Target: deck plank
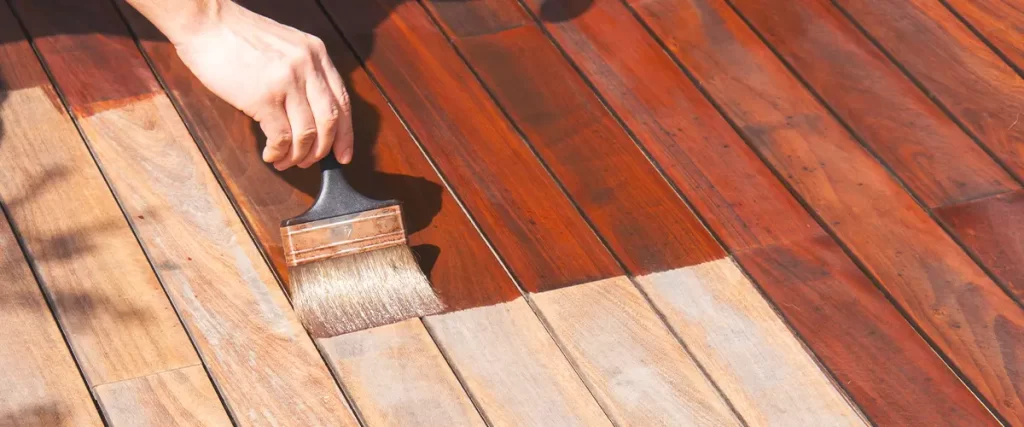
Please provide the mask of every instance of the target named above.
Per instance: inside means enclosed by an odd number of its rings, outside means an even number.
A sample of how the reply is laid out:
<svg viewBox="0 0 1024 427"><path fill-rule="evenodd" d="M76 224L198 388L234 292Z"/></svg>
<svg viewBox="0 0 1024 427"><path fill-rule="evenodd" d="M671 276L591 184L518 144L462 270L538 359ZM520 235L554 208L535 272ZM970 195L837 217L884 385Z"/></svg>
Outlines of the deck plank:
<svg viewBox="0 0 1024 427"><path fill-rule="evenodd" d="M978 0L974 1L956 0L944 0L945 4L957 14L989 43L1009 60L1019 73L1024 69L1024 4L1019 0Z"/></svg>
<svg viewBox="0 0 1024 427"><path fill-rule="evenodd" d="M115 383L105 384L96 387L96 393L110 424L116 426L221 426L225 427L233 425L221 403L202 365L197 365Z"/></svg>
<svg viewBox="0 0 1024 427"><path fill-rule="evenodd" d="M977 37L939 1L919 0L835 0L837 4L936 99L957 117L1019 180L1024 178L1024 127L1020 127L1021 105L1024 101L1024 80L1016 72Z"/></svg>
<svg viewBox="0 0 1024 427"><path fill-rule="evenodd" d="M37 47L57 85L65 96L89 144L178 311L236 422L244 426L272 422L282 425L357 424L328 370L287 304L283 294L172 106L153 77L112 4L103 1L79 2L57 1L22 3L15 5L38 42ZM67 14L55 15L46 11L60 9ZM117 64L117 73L110 73L110 64ZM97 27L77 28L84 22Z"/></svg>
<svg viewBox="0 0 1024 427"><path fill-rule="evenodd" d="M892 63L827 0L803 0L770 7L762 2L747 0L732 0L737 9L770 44L821 97L827 105L857 133L865 144L883 160L912 192L929 208L971 200L1017 189L1021 186Z"/></svg>
<svg viewBox="0 0 1024 427"><path fill-rule="evenodd" d="M66 344L4 214L0 210L0 284L0 321L4 326L0 339L0 376L4 381L0 394L0 427L98 427L103 425L84 381ZM0 24L5 23L4 12L0 10ZM11 103L5 99L4 105Z"/></svg>
<svg viewBox="0 0 1024 427"><path fill-rule="evenodd" d="M21 41L2 45L4 75L18 74L20 89L5 92L0 118L3 128L0 167L5 172L0 184L0 193L12 221L24 240L28 256L37 270L45 292L54 305L58 319L90 386L128 379L196 364L199 360L169 301L100 172L51 86L36 56L20 34ZM8 6L0 4L0 26L20 33ZM65 214L70 207L74 214Z"/></svg>
<svg viewBox="0 0 1024 427"><path fill-rule="evenodd" d="M273 2L249 2L246 6L321 37L326 42L336 65L345 77L352 96L356 143L356 163L346 171L355 186L373 197L402 199L407 206L410 240L434 286L450 311L502 303L519 297L520 293L432 168L391 108L325 18L316 18L317 6L311 2L297 2L285 9ZM301 212L309 203L318 180L315 172L292 171L281 176L257 162L260 135L250 120L200 87L174 54L173 48L160 40L140 17L129 14L133 27L143 38L143 46L182 109L185 117L262 246L281 273L279 233L277 229L280 218ZM500 420L500 414L514 407L521 417L538 416L544 408L559 407L565 412L544 412L548 417L600 419L595 402L548 337L537 337L530 334L488 335L490 346L452 346L445 355L448 360L463 360L459 368L468 376L505 381L544 384L528 395L517 395L518 388L489 389L482 385L470 387L469 394L485 393L490 396L481 407L485 416ZM470 403L466 392L441 383L429 388L403 388L390 391L392 401L373 401L382 387L392 387L375 373L361 369L366 360L343 361L333 357L331 341L320 343L334 369L358 376L341 378L356 404L372 401L366 411L358 408L367 421L389 423L389 419L366 418L399 414L410 419L429 419L443 413L458 414ZM441 360L424 358L416 363L429 363L404 380L419 385L450 377L451 369ZM537 345L544 353L563 361L543 361L530 358L508 359L506 364L477 363L482 357L499 358L509 348L523 348ZM420 327L398 328L394 341L421 346L427 338ZM462 331L488 331L491 318L462 314ZM381 341L372 330L361 333L368 344ZM432 332L439 341L452 334L440 327ZM564 399L583 404L555 406L543 404ZM540 330L539 320L534 316L529 330ZM387 372L407 371L400 365L388 367ZM431 402L412 407L402 405L409 401ZM540 391L561 390L560 395L549 395ZM409 353L417 350L394 348L395 352Z"/></svg>
<svg viewBox="0 0 1024 427"><path fill-rule="evenodd" d="M877 279L923 331L1003 417L1014 420L1020 417L1024 395L1014 385L1024 381L1024 374L1014 359L1024 343L1024 312L963 251L898 184L793 77L723 1L657 0L631 2L639 14L739 127L750 144L771 165Z"/></svg>
<svg viewBox="0 0 1024 427"><path fill-rule="evenodd" d="M556 42L625 123L652 157L729 249L742 259L746 252L769 248L778 243L822 240L838 251L836 246L722 118L620 2L598 0L594 2L527 2L535 15L545 19L544 25ZM793 264L786 258L771 258L751 273L768 296L872 420L884 424L958 425L996 421L877 289L840 250L840 254L812 264ZM515 7L515 2L503 0L478 1L493 10ZM932 385L926 390L918 387L923 381ZM779 280L786 280L790 287L777 286ZM847 316L832 316L834 312L845 312Z"/></svg>

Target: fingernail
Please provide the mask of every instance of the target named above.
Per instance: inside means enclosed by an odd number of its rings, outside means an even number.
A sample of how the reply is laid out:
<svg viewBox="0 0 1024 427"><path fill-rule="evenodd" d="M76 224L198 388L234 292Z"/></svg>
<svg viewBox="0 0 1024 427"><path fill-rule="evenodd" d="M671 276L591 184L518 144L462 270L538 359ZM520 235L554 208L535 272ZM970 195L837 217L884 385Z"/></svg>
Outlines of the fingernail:
<svg viewBox="0 0 1024 427"><path fill-rule="evenodd" d="M347 164L351 162L352 158L352 151L353 151L351 147L344 149L340 161L343 164Z"/></svg>

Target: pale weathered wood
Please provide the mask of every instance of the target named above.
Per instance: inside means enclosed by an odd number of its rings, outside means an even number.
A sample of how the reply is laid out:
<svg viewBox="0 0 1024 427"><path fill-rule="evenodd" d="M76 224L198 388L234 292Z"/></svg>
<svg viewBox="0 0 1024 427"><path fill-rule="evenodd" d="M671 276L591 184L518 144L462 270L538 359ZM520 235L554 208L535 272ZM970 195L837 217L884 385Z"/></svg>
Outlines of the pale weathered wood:
<svg viewBox="0 0 1024 427"><path fill-rule="evenodd" d="M325 339L317 340L330 365L344 381L346 391L366 424L373 426L484 426L483 421L455 376L419 319L410 319L402 322Z"/></svg>
<svg viewBox="0 0 1024 427"><path fill-rule="evenodd" d="M355 425L355 419L309 337L302 331L281 290L167 97L163 93L106 111L90 108L94 115L78 114L83 131L131 220L158 273L187 326L235 420L242 425Z"/></svg>
<svg viewBox="0 0 1024 427"><path fill-rule="evenodd" d="M99 402L109 423L113 426L154 426L232 426L231 422L216 394L205 371L201 365L197 365L115 383L101 385L95 388Z"/></svg>
<svg viewBox="0 0 1024 427"><path fill-rule="evenodd" d="M93 386L137 377L200 363L192 346L129 226L78 133L48 85L6 93L0 111L3 132L0 138L0 170L4 171L0 184L0 194L16 227L22 235L28 255L38 270L43 288L55 305L56 312L89 384Z"/></svg>
<svg viewBox="0 0 1024 427"><path fill-rule="evenodd" d="M520 298L507 303L427 317L424 321L439 346L491 425L500 426L611 426L608 419L524 299Z"/></svg>
<svg viewBox="0 0 1024 427"><path fill-rule="evenodd" d="M0 326L0 382L0 427L56 427L103 426L85 384L65 343L16 240L2 211L0 211Z"/></svg>
<svg viewBox="0 0 1024 427"><path fill-rule="evenodd" d="M530 295L558 339L608 414L617 425L654 426L675 426L684 425L717 426L740 425L732 411L628 278L620 277Z"/></svg>
<svg viewBox="0 0 1024 427"><path fill-rule="evenodd" d="M641 286L700 363L749 425L810 426L866 425L861 416L823 371L731 259L727 258L698 265L648 275L637 278Z"/></svg>

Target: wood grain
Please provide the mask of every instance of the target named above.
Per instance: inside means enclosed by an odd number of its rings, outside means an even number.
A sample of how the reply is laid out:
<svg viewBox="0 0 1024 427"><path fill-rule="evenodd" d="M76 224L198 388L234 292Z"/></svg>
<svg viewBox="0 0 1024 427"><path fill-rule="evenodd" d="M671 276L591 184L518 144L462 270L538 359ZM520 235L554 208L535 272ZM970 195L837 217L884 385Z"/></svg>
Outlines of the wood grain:
<svg viewBox="0 0 1024 427"><path fill-rule="evenodd" d="M227 415L202 365L197 365L115 383L101 385L95 388L99 403L110 424L116 426L232 426L231 421Z"/></svg>
<svg viewBox="0 0 1024 427"><path fill-rule="evenodd" d="M970 200L1020 188L1019 184L968 136L865 37L827 0L805 0L770 6L760 1L731 0L739 11L791 66L894 172L927 206L934 207Z"/></svg>
<svg viewBox="0 0 1024 427"><path fill-rule="evenodd" d="M456 44L466 59L522 132L614 254L623 262L630 273L639 275L702 263L724 257L724 251L623 129L608 112L583 80L534 24L490 35L459 39Z"/></svg>
<svg viewBox="0 0 1024 427"><path fill-rule="evenodd" d="M611 426L609 420L524 299L517 299L510 302L424 318L424 322L454 370L485 416L491 426Z"/></svg>
<svg viewBox="0 0 1024 427"><path fill-rule="evenodd" d="M769 298L865 412L879 425L963 425L966 419L971 424L990 425L996 422L981 404L857 267L837 250L835 243L820 242L833 256L822 257L811 263L791 263L787 257L768 258L754 270L742 253L793 241L812 241L825 234L749 147L743 142L646 31L619 1L527 2L537 16L576 16L570 20L545 21L544 26L628 127L729 249L736 252Z"/></svg>
<svg viewBox="0 0 1024 427"><path fill-rule="evenodd" d="M953 15L941 2L925 0L835 0L837 4L902 66L923 85L930 94L948 109L1019 179L1024 176L1024 127L1015 124L1021 116L1020 104L1024 103L1024 80Z"/></svg>
<svg viewBox="0 0 1024 427"><path fill-rule="evenodd" d="M694 266L638 277L637 281L666 318L669 324L676 329L694 356L706 370L747 423L754 425L866 425L857 410L846 401L844 395L819 367L768 304L759 295L751 282L743 274L730 258Z"/></svg>
<svg viewBox="0 0 1024 427"><path fill-rule="evenodd" d="M1017 0L981 0L975 1L953 0L945 0L944 3L953 10L969 25L1011 61L1011 65L1016 67L1019 74L1024 67L1024 18L1024 4Z"/></svg>
<svg viewBox="0 0 1024 427"><path fill-rule="evenodd" d="M576 363L577 368L616 425L652 426L693 425L712 426L741 425L736 417L701 371L650 307L628 278L621 277L530 295L565 350ZM626 347L637 351L623 351Z"/></svg>
<svg viewBox="0 0 1024 427"><path fill-rule="evenodd" d="M1001 279L1008 290L1018 301L1024 303L1024 234L1024 191L1018 191L938 209L934 212L972 252Z"/></svg>
<svg viewBox="0 0 1024 427"><path fill-rule="evenodd" d="M1024 345L1024 313L956 244L797 82L722 1L657 0L633 3L636 10L740 128L749 142L804 200L862 262L922 330L999 413L1013 423L1024 417L1024 393L1014 385L1024 382L1024 373L1015 361Z"/></svg>
<svg viewBox="0 0 1024 427"><path fill-rule="evenodd" d="M363 59L411 130L445 176L446 180L496 248L522 286L532 292L562 287L609 277L620 273L614 260L533 154L427 15L418 3L405 3L400 0L379 0L360 2L326 2L325 6Z"/></svg>
<svg viewBox="0 0 1024 427"><path fill-rule="evenodd" d="M466 396L462 387L452 371L437 369L448 364L418 318L398 323L318 341L327 356L330 366L344 382L347 394L353 399L353 405L358 408L361 419L368 425L425 426L485 426L480 415Z"/></svg>
<svg viewBox="0 0 1024 427"><path fill-rule="evenodd" d="M84 381L67 346L9 225L7 217L0 210L0 284L0 322L5 326L0 335L0 377L5 381L0 391L0 427L58 427L103 426ZM5 16L4 11L0 10L0 16Z"/></svg>

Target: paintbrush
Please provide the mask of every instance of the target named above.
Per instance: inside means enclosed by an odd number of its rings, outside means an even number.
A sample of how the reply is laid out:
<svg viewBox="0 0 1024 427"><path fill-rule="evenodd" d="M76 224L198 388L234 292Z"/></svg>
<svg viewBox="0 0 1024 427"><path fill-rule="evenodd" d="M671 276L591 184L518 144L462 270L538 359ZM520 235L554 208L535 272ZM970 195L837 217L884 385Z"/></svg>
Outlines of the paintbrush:
<svg viewBox="0 0 1024 427"><path fill-rule="evenodd" d="M292 291L292 302L300 320L314 338L324 338L441 312L444 308L418 264L408 244L400 203L394 200L382 201L371 199L359 193L348 184L342 173L342 167L332 154L320 161L322 179L320 192L312 207L300 215L282 222L281 234Z"/></svg>

